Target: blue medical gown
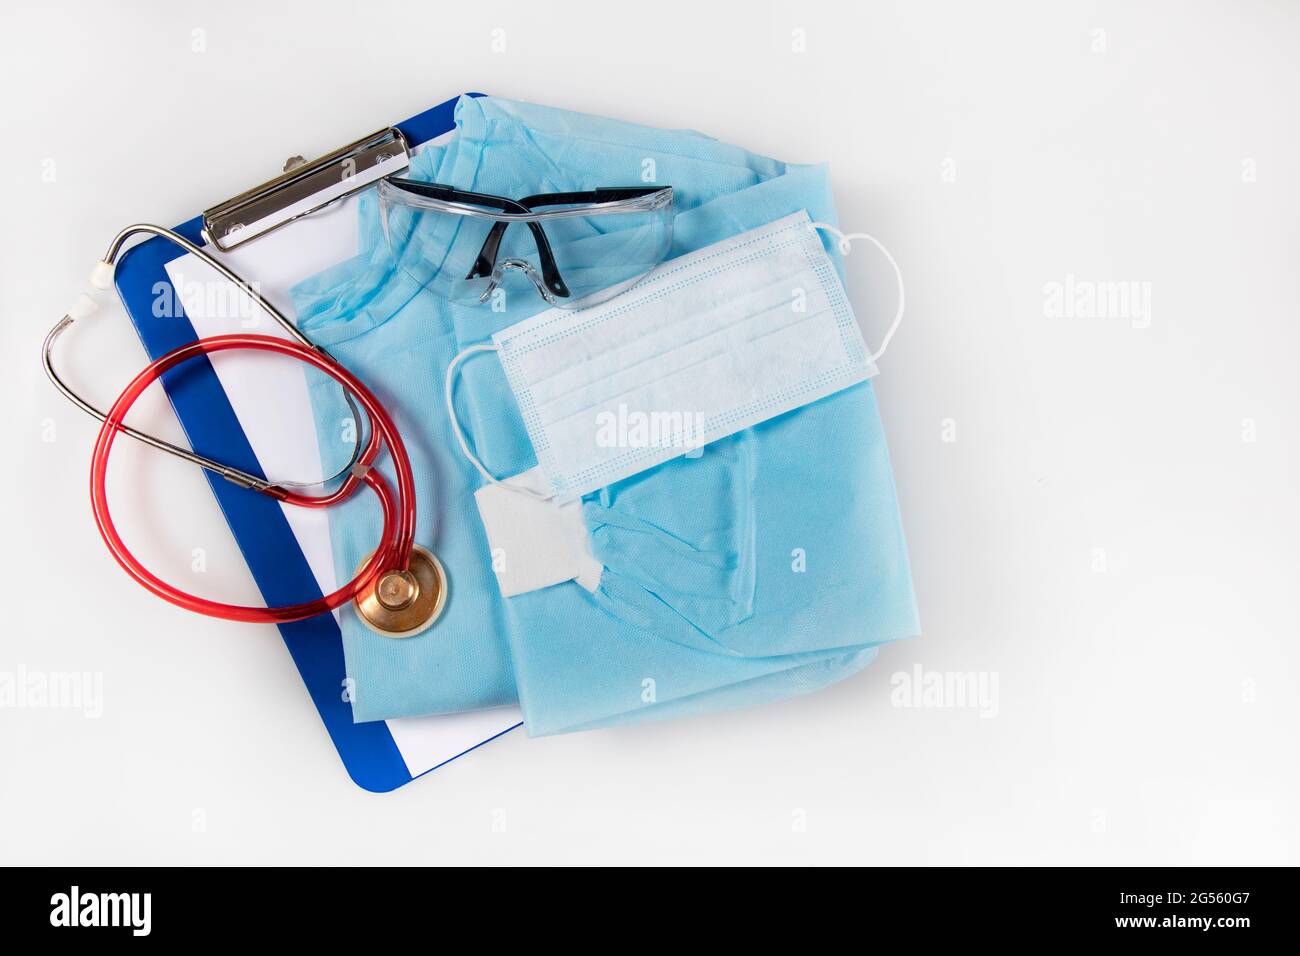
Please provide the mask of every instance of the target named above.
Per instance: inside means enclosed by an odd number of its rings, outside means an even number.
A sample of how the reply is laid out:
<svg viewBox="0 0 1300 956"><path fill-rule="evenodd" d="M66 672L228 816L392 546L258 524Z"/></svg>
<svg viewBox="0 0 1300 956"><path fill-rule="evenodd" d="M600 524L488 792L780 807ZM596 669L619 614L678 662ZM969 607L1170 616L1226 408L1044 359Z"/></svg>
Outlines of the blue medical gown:
<svg viewBox="0 0 1300 956"><path fill-rule="evenodd" d="M866 666L881 644L919 631L915 601L885 440L871 384L866 382L706 446L699 458L678 458L588 495L581 505L594 552L605 568L595 594L570 581L504 600L495 585L487 541L471 494L483 481L456 448L440 395L445 369L455 353L547 306L526 287L508 296L507 311L454 303L392 266L373 194L361 201L359 255L294 289L302 328L371 386L394 415L411 454L418 496L417 540L440 555L451 585L440 622L417 638L394 640L371 633L348 611L341 616L355 720L462 711L520 701L529 733L540 735L687 714L778 698L824 686ZM451 141L419 152L408 176L505 197L643 183L646 177L675 188L673 258L805 208L814 221L835 222L825 167L786 165L687 131L665 131L495 98L461 99ZM501 476L523 472L537 463L500 365L490 353L465 362L456 392L457 411L486 467ZM377 507L362 496L330 514L338 574L347 578L374 547L381 526ZM333 465L349 446L348 414L333 385L313 378L312 391L323 455Z"/></svg>

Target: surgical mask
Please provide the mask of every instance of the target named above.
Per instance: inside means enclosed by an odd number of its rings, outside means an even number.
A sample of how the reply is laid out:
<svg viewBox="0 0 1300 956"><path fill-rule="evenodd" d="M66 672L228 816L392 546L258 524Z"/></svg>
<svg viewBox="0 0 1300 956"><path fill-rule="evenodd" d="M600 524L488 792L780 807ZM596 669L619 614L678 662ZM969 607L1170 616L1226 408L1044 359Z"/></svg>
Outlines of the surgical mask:
<svg viewBox="0 0 1300 956"><path fill-rule="evenodd" d="M458 365L475 352L497 351L538 461L543 487L514 486L523 493L564 503L870 378L876 371L836 269L807 213L802 211L663 264L626 292L599 306L574 310L552 309L497 332L490 342L463 350L448 367L444 394L455 434L464 453L488 482L500 482L475 456L456 419L451 393Z"/></svg>

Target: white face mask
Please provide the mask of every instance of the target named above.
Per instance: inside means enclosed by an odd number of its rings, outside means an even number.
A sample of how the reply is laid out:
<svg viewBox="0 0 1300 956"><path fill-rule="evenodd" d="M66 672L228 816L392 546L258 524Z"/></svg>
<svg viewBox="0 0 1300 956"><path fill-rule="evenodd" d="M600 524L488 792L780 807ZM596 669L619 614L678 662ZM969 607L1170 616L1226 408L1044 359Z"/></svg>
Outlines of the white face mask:
<svg viewBox="0 0 1300 956"><path fill-rule="evenodd" d="M870 378L876 370L837 272L806 212L800 212L663 264L629 290L602 305L578 310L551 309L496 333L490 345L473 346L459 354L447 369L447 408L462 449L488 481L498 482L471 453L455 417L451 399L455 369L465 357L479 351L497 350L549 491L524 493L568 501Z"/></svg>

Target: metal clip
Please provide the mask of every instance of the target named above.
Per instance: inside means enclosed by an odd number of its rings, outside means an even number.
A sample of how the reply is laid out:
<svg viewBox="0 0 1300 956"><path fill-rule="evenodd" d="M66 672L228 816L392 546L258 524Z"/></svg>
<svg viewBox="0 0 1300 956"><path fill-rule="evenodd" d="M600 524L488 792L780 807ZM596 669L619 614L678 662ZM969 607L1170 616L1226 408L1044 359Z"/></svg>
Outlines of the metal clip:
<svg viewBox="0 0 1300 956"><path fill-rule="evenodd" d="M295 166L276 178L211 208L203 213L203 237L223 252L264 235L294 220L317 211L386 177L401 171L409 165L409 146L400 131L389 127L315 160Z"/></svg>

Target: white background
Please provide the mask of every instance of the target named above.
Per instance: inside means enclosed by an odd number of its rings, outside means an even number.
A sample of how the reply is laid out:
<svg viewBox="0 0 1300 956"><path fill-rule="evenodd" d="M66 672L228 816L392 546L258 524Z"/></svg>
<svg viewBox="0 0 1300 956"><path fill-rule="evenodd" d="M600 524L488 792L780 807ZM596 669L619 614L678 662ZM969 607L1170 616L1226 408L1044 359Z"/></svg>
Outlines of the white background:
<svg viewBox="0 0 1300 956"><path fill-rule="evenodd" d="M741 4L317 3L289 12L265 3L6 3L0 13L0 169L0 330L7 447L0 473L5 608L0 633L0 671L102 673L103 717L36 707L0 708L0 861L29 863L446 862L1296 863L1300 856L1297 755L1297 431L1300 10L1290 3ZM862 675L809 698L688 721L532 741L517 733L389 796L367 795L348 781L274 629L195 618L142 592L111 562L92 525L85 488L94 424L64 402L39 373L38 346L116 230L132 220L174 223L275 173L289 154L316 155L469 88L661 126L689 127L788 161L830 160L842 224L883 238L907 274L909 313L876 381L912 554L924 636L890 648ZM188 568L193 547L207 551L209 589L238 600L255 594L201 477L184 466L121 446L112 493L138 516L132 541L165 567ZM125 318L115 314L78 334L68 373L107 400L139 366L142 353ZM891 674L929 670L997 675L998 712L892 707ZM1086 281L1150 283L1150 317L1049 318L1044 288L1071 275ZM893 291L855 283L864 324L887 322ZM169 424L159 401L139 421Z"/></svg>

